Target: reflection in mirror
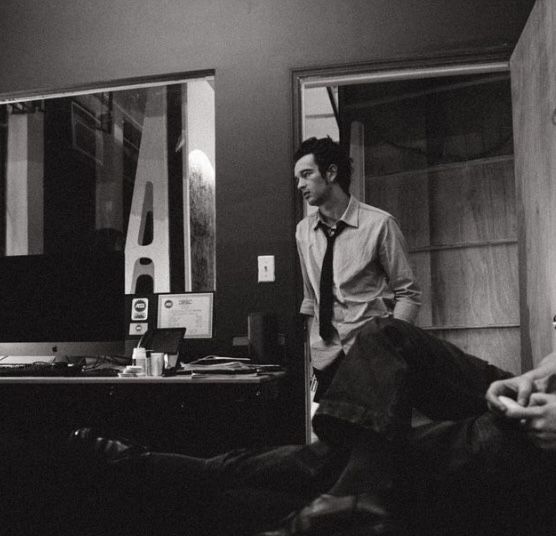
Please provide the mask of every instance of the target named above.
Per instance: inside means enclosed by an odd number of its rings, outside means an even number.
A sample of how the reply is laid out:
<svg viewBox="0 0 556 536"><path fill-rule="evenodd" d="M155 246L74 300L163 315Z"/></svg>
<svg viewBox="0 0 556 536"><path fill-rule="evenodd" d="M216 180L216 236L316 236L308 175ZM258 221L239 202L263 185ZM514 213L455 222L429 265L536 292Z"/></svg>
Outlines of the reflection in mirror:
<svg viewBox="0 0 556 536"><path fill-rule="evenodd" d="M125 257L125 293L171 292L215 290L215 199L214 80L211 75L199 78L123 85L104 89L4 100L0 108L0 197L3 208L0 215L0 253L2 257L44 255L51 257L98 251L123 252Z"/></svg>
<svg viewBox="0 0 556 536"><path fill-rule="evenodd" d="M301 108L300 133L302 138L329 136L348 147L353 160L354 172L351 191L360 200L393 214L398 220L408 243L412 263L423 293L423 304L417 321L420 326L474 354L485 357L504 369L520 371L520 339L517 237L514 177L511 89L507 63L493 63L403 70L349 74L302 76L299 80Z"/></svg>

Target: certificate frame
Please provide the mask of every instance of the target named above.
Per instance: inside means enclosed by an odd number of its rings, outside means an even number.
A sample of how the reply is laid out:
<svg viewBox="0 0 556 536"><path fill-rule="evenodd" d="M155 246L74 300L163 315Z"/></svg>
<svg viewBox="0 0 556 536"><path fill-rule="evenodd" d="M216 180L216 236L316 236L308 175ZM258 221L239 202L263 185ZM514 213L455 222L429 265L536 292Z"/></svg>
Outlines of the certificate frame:
<svg viewBox="0 0 556 536"><path fill-rule="evenodd" d="M213 335L213 312L214 292L194 292L190 293L182 293L158 294L157 319L157 329L186 328L185 339L210 339Z"/></svg>

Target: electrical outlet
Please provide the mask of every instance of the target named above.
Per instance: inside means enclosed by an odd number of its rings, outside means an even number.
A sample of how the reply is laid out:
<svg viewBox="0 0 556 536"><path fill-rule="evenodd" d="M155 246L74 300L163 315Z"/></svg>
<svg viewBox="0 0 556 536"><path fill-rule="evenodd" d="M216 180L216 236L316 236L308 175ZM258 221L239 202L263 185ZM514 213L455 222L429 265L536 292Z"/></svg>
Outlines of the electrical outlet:
<svg viewBox="0 0 556 536"><path fill-rule="evenodd" d="M258 256L258 282L275 282L275 272L274 255L266 255L264 256Z"/></svg>

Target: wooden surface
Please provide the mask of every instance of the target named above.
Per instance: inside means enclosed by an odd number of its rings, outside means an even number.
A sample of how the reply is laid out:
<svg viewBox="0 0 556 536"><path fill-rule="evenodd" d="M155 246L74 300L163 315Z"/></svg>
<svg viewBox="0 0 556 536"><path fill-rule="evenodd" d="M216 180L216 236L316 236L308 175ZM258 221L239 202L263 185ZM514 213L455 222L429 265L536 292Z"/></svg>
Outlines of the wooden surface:
<svg viewBox="0 0 556 536"><path fill-rule="evenodd" d="M450 244L464 242L470 243L480 241L512 238L516 237L515 195L513 158L512 155L498 159L487 159L483 161L477 161L429 172L431 199L431 244Z"/></svg>
<svg viewBox="0 0 556 536"><path fill-rule="evenodd" d="M515 210L514 161L512 154L506 156L448 165L367 179L368 202L393 214L399 221L410 249L423 248L428 246L457 244L510 238L515 240L517 229Z"/></svg>
<svg viewBox="0 0 556 536"><path fill-rule="evenodd" d="M520 342L520 330L518 325L517 327L499 328L461 329L432 330L431 333L442 339L448 340L466 352L481 358L498 367L513 373L520 373L521 369Z"/></svg>
<svg viewBox="0 0 556 536"><path fill-rule="evenodd" d="M468 352L487 359L502 368L515 372L520 371L520 355L519 328L520 320L516 213L513 163L513 154L438 166L422 170L409 171L380 177L369 177L367 183L368 201L396 216L407 239L412 264L423 293L423 302L417 324L458 345Z"/></svg>
<svg viewBox="0 0 556 536"><path fill-rule="evenodd" d="M517 245L501 245L490 247L474 247L432 252L431 257L432 301L432 326L443 326L456 324L465 325L482 325L515 323L519 325L519 300L517 270Z"/></svg>
<svg viewBox="0 0 556 536"><path fill-rule="evenodd" d="M124 385L129 384L143 384L147 385L158 384L236 384L240 385L247 384L261 384L276 380L285 376L285 372L274 372L270 373L253 375L249 374L228 375L206 374L184 375L164 377L137 377L133 378L107 377L88 377L84 376L68 377L8 377L6 376L0 377L0 385L5 384L116 384Z"/></svg>
<svg viewBox="0 0 556 536"><path fill-rule="evenodd" d="M555 348L556 332L552 326L552 318L556 312L556 189L554 185L556 169L556 87L556 3L552 0L538 0L511 58L517 199L520 233L520 279L522 290L522 335L529 365L537 363L543 356Z"/></svg>

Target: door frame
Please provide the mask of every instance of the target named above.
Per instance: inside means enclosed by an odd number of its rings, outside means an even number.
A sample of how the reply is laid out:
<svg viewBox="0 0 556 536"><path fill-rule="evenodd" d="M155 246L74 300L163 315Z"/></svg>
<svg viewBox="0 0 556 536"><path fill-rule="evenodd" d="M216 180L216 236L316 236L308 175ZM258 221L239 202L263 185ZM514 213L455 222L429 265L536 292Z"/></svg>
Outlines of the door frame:
<svg viewBox="0 0 556 536"><path fill-rule="evenodd" d="M291 70L293 142L292 156L304 138L304 104L303 99L304 89L337 85L347 85L374 82L385 82L447 76L502 72L510 72L510 58L513 50L507 46L493 50L469 50L437 55L409 57L372 61L367 63L337 66L299 68ZM308 334L305 329L304 345L305 353L305 414L306 418L305 437L307 443L311 442L311 420L312 400L310 387L312 370L310 364ZM296 223L305 216L306 207L293 184L294 216ZM301 276L299 269L296 274L296 294L300 304L303 291ZM522 348L520 358L523 362L526 358ZM520 334L523 339L523 326Z"/></svg>

